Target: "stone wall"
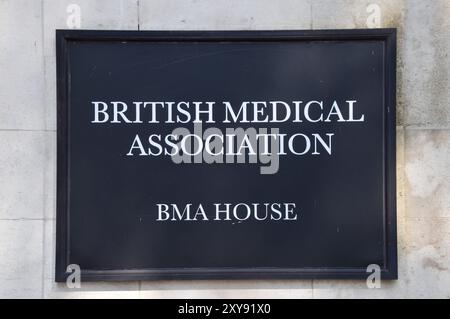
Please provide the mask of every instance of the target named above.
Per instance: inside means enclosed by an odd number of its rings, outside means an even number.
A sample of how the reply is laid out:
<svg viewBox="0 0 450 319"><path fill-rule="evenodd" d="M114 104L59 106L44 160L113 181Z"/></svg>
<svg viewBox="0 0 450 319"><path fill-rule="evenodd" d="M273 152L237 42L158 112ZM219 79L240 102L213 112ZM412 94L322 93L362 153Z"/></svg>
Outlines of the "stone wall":
<svg viewBox="0 0 450 319"><path fill-rule="evenodd" d="M450 88L449 84L450 0L233 0L0 0L0 297L65 297L69 298L92 297L252 297L256 298L391 297L450 297ZM177 30L232 30L394 27L398 29L398 77L397 108L399 281L383 282L381 289L367 289L364 281L310 280L238 281L174 281L111 283L83 283L81 289L70 289L54 282L55 211L56 173L55 28L80 27L84 29ZM75 19L79 8L81 20Z"/></svg>

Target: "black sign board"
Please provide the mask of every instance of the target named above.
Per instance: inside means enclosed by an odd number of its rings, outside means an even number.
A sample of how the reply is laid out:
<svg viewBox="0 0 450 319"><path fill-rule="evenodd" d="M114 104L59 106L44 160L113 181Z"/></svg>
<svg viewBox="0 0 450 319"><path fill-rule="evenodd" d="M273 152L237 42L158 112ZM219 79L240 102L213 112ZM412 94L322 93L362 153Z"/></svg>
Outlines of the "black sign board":
<svg viewBox="0 0 450 319"><path fill-rule="evenodd" d="M56 281L64 281L69 274L67 265L80 265L82 280L116 280L238 278L366 278L368 265L379 265L382 278L397 279L396 235L395 84L396 34L394 29L361 30L222 32L155 32L57 30L58 137Z"/></svg>

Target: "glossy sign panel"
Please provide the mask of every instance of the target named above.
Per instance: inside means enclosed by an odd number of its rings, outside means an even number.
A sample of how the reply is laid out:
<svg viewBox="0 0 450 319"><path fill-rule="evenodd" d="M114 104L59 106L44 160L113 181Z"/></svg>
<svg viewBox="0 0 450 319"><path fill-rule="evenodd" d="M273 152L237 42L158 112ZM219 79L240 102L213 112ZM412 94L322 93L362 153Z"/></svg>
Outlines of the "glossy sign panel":
<svg viewBox="0 0 450 319"><path fill-rule="evenodd" d="M397 278L395 197L395 29L370 30L225 32L57 31L58 129L57 252L56 281L64 281L68 275L67 265L80 265L82 280L135 280L173 278L366 278L367 265L378 265L384 278Z"/></svg>

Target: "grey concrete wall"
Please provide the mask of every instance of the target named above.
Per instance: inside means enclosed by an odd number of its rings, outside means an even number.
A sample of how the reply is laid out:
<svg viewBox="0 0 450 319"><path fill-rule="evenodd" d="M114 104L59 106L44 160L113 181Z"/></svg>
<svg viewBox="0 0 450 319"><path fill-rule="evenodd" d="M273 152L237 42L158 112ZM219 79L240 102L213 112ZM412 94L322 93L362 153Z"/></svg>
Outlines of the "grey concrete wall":
<svg viewBox="0 0 450 319"><path fill-rule="evenodd" d="M450 0L276 0L56 0L0 0L0 297L56 297L71 298L94 297L205 297L305 298L342 297L450 297L450 88L449 84ZM188 30L234 30L389 27L398 27L398 164L399 281L383 283L381 289L367 289L364 281L307 280L273 281L202 281L105 283L83 284L81 289L75 290L53 283L55 228L56 125L54 29L78 25L67 10L69 4L77 4L81 10L81 28L95 29ZM380 19L373 15L380 8Z"/></svg>

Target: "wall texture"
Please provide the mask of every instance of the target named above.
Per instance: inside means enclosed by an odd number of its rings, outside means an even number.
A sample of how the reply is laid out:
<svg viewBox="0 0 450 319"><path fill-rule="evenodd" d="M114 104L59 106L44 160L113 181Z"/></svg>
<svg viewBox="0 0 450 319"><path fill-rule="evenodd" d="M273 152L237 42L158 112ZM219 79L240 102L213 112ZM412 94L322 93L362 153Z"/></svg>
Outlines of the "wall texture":
<svg viewBox="0 0 450 319"><path fill-rule="evenodd" d="M0 0L0 298L31 297L81 298L86 297L190 297L319 298L350 297L437 297L450 298L450 87L449 83L450 13L450 0L215 0ZM81 289L70 289L53 281L55 232L56 153L55 28L79 27L87 29L180 30L233 30L398 27L398 128L398 203L399 281L383 282L381 289L367 289L364 281L300 280L252 281L174 281L82 284Z"/></svg>

